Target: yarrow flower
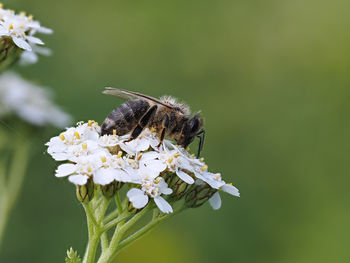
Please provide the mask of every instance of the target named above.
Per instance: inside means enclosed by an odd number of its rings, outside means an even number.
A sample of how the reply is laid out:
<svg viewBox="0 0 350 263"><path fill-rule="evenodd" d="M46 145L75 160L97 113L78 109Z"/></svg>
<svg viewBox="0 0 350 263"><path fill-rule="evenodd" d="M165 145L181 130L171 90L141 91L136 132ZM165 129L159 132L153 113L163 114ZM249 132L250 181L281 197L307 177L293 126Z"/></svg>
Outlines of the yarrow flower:
<svg viewBox="0 0 350 263"><path fill-rule="evenodd" d="M220 190L235 196L239 196L238 189L222 180L221 174L208 172L208 168L203 159L198 159L179 146L165 139L160 146L157 134L149 129L145 129L138 138L128 142L130 135L117 136L115 131L112 135L100 135L101 129L97 122L91 120L86 123L80 122L74 127L67 128L64 132L53 138L46 144L48 153L57 161L65 161L56 169L56 177L68 177L69 181L81 188L90 181L102 187L118 183L118 189L123 185L128 185L126 196L134 208L141 209L153 200L156 206L164 213L173 213L173 202L185 197L185 202L188 207L197 207L208 200L215 210L221 207Z"/></svg>
<svg viewBox="0 0 350 263"><path fill-rule="evenodd" d="M0 118L3 118L9 115L14 114L18 116L25 121L33 125L37 126L52 125L61 128L67 126L71 121L71 117L52 102L51 94L47 88L40 87L25 80L18 75L12 72L5 72L0 77Z"/></svg>
<svg viewBox="0 0 350 263"><path fill-rule="evenodd" d="M2 4L0 4L0 39L1 49L0 51L1 59L4 60L7 58L13 49L21 51L25 51L22 54L22 63L25 64L30 63L34 63L37 61L37 57L36 53L47 55L51 52L47 49L40 48L38 45L44 45L44 42L40 39L36 37L36 33L49 34L53 32L51 29L41 26L40 22L34 20L32 15L27 16L24 12L17 14L12 10L4 9ZM20 52L15 52L15 55L18 56Z"/></svg>

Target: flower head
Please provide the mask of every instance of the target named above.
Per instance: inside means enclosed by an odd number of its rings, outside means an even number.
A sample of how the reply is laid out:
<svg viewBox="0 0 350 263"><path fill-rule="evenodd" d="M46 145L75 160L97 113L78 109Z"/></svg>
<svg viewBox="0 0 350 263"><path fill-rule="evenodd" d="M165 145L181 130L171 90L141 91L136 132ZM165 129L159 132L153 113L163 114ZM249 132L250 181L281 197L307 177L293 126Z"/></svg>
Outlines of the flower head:
<svg viewBox="0 0 350 263"><path fill-rule="evenodd" d="M51 95L48 89L35 85L25 80L15 73L7 72L0 75L0 118L13 113L32 125L40 126L51 125L61 128L70 123L71 117L52 102Z"/></svg>
<svg viewBox="0 0 350 263"><path fill-rule="evenodd" d="M31 15L27 16L24 12L17 14L14 11L10 10L3 9L1 4L0 9L0 43L2 46L2 54L5 58L9 53L10 49L16 47L20 50L24 51L22 55L22 64L34 63L37 61L37 57L36 53L47 55L51 52L46 49L42 49L37 46L44 45L44 42L40 39L36 37L36 33L47 34L51 34L52 30L48 28L41 26L40 22L33 19Z"/></svg>
<svg viewBox="0 0 350 263"><path fill-rule="evenodd" d="M76 127L72 127L53 138L47 143L49 153L56 161L68 161L57 167L56 177L68 177L69 181L80 187L88 182L100 185L104 195L110 197L124 185L128 185L129 189L126 195L133 207L137 209L142 209L152 200L163 213L173 213L172 203L185 198L188 207L198 207L208 200L215 210L220 207L221 201L218 191L224 191L239 197L238 189L226 183L221 179L221 174L208 172L208 168L203 159L197 159L181 147L166 139L158 148L159 142L157 134L148 129L144 130L137 139L128 142L130 134L119 136L115 134L101 136L101 130L96 121L79 122Z"/></svg>

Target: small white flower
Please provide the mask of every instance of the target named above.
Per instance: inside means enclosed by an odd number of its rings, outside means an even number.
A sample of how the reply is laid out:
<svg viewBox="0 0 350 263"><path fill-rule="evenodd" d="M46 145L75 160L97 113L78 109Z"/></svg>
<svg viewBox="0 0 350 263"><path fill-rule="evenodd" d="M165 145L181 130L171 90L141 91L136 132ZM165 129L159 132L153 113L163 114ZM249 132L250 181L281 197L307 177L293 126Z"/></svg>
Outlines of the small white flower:
<svg viewBox="0 0 350 263"><path fill-rule="evenodd" d="M120 141L117 135L110 135L104 134L106 135L100 136L98 140L99 145L103 147L113 147L117 146Z"/></svg>
<svg viewBox="0 0 350 263"><path fill-rule="evenodd" d="M46 34L51 34L52 30L41 26L39 22L33 20L32 16L27 16L23 13L19 14L16 14L12 11L5 10L0 7L0 37L7 37L11 38L16 45L23 50L32 52L32 45L43 45L44 43L38 38L34 36L36 32Z"/></svg>
<svg viewBox="0 0 350 263"><path fill-rule="evenodd" d="M84 138L77 128L73 127L72 127L70 128L69 128L58 136L51 138L49 142L45 145L49 147L48 148L47 152L57 161L61 161L68 160L72 157L72 151L74 151L70 148L75 148L75 146L82 144Z"/></svg>
<svg viewBox="0 0 350 263"><path fill-rule="evenodd" d="M99 168L95 159L95 156L83 156L79 158L79 159L76 164L70 163L61 164L57 169L56 172L56 177L64 177L69 176L68 179L71 182L77 185L83 185L87 183L88 178L93 176L93 175L97 170Z"/></svg>
<svg viewBox="0 0 350 263"><path fill-rule="evenodd" d="M160 210L164 213L172 213L173 211L171 205L160 195L163 194L168 195L172 193L172 189L170 189L166 183L163 178L159 177L154 178L152 171L146 168L142 168L140 171L140 179L141 189L133 188L128 191L127 196L134 207L138 209L142 208L148 204L149 198L153 198L153 199Z"/></svg>
<svg viewBox="0 0 350 263"><path fill-rule="evenodd" d="M136 182L137 178L128 172L126 159L118 155L113 155L108 152L104 151L100 151L97 155L96 153L99 168L94 175L94 183L102 185L106 185L114 181L123 182L130 182L128 183Z"/></svg>
<svg viewBox="0 0 350 263"><path fill-rule="evenodd" d="M0 77L0 108L2 109L0 112L0 117L7 114L14 113L24 120L34 125L41 126L48 125L50 124L61 128L67 125L71 121L71 117L54 104L51 99L51 93L45 88L37 86L29 82L12 72L5 72Z"/></svg>
<svg viewBox="0 0 350 263"><path fill-rule="evenodd" d="M125 135L120 138L122 142L119 144L122 150L129 154L133 156L140 152L146 151L147 150L151 147L156 150L158 143L159 145L159 139L152 133L151 133L149 129L145 129L137 138L131 141L127 142L127 141L130 137L130 134Z"/></svg>

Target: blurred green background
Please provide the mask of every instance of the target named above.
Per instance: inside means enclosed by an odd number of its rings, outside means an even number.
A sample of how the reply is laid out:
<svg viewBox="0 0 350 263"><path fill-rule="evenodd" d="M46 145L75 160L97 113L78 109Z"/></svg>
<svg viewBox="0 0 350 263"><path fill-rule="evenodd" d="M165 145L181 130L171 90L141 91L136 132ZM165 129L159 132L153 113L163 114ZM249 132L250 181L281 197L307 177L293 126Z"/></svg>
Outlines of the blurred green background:
<svg viewBox="0 0 350 263"><path fill-rule="evenodd" d="M4 0L5 7L30 12L46 26L54 29L54 35L43 38L54 53L50 58L42 57L37 65L17 69L26 77L53 88L57 94L56 101L79 120L95 119L101 123L105 116L122 101L101 94L103 87L108 85L142 92L157 97L166 93L183 99L196 111L201 109L205 120L207 136L203 154L212 171L221 171L224 177L240 189L241 199L223 195L223 207L218 211L213 211L208 204L198 209L187 211L164 224L123 252L118 262L224 262L261 263L350 262L349 152L350 74L350 34L349 1L284 0L250 1L243 0L193 1L116 1L66 0L56 1L34 0ZM87 237L84 213L74 194L74 187L66 181L59 181L54 176L55 164L45 152L43 143L59 131L52 131L35 149L20 199L12 215L0 254L1 262L39 262L62 263L66 250L71 246L83 253Z"/></svg>

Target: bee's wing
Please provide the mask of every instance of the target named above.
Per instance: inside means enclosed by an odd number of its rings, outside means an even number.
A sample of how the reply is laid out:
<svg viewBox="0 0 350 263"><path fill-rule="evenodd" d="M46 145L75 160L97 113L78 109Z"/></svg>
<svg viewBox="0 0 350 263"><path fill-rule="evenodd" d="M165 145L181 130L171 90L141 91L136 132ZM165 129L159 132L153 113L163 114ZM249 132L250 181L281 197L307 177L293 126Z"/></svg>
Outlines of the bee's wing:
<svg viewBox="0 0 350 263"><path fill-rule="evenodd" d="M165 103L161 101L160 100L147 95L142 94L137 92L130 91L116 88L108 87L107 86L103 92L103 94L113 95L126 100L141 99L147 100L152 102L153 103L159 104L169 108L172 108L172 106Z"/></svg>

